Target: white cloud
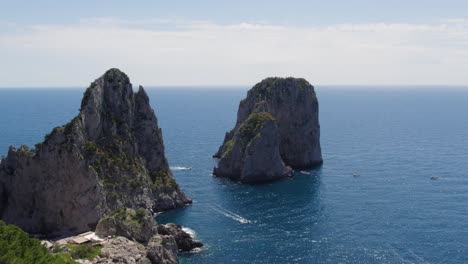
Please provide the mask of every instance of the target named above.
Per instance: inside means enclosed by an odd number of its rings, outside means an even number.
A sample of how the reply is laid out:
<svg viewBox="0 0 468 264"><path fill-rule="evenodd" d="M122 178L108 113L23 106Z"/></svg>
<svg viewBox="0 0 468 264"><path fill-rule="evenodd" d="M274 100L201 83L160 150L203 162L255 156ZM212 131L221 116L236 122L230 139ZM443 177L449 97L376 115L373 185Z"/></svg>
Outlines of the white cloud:
<svg viewBox="0 0 468 264"><path fill-rule="evenodd" d="M85 85L111 67L118 67L127 72L135 84L152 85L251 85L268 76L293 76L304 77L314 84L431 84L468 85L468 19L447 19L435 24L344 24L316 27L297 27L263 24L244 23L225 25L201 21L169 20L165 19L129 20L110 18L82 19L78 24L64 25L39 25L0 32L0 86L56 86Z"/></svg>

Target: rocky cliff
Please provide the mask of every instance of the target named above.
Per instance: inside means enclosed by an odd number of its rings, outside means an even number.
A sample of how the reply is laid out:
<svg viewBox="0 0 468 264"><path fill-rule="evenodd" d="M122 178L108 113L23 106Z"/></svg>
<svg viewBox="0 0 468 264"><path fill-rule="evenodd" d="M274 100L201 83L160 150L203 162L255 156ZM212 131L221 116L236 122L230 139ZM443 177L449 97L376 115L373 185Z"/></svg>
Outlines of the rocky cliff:
<svg viewBox="0 0 468 264"><path fill-rule="evenodd" d="M16 224L28 232L47 233L58 231L78 232L93 229L100 218L115 209L123 207L149 209L153 211L159 211L178 207L191 202L180 189L172 176L165 155L162 135L154 111L150 108L148 96L141 86L135 94L129 79L126 74L116 69L110 69L102 76L93 82L84 94L79 114L66 125L54 128L51 133L45 136L44 142L37 144L35 149L31 150L24 146L17 149L10 147L7 157L0 162L0 218L9 223Z"/></svg>
<svg viewBox="0 0 468 264"><path fill-rule="evenodd" d="M265 173L265 166L278 168L282 166L282 163L295 169L309 168L322 163L318 102L313 86L303 79L293 78L268 78L255 85L247 94L247 97L240 102L237 117L237 121L234 129L227 133L223 143L214 157L219 158L218 166L214 170L215 175L220 176L243 175L239 169L239 161L244 159L236 156L237 161L231 161L232 157L226 153L231 153L233 144L237 142L242 127L246 124L253 114L262 112L271 114L274 125L265 123L263 134L272 133L268 138L269 144L255 146L255 153L264 153L255 155L257 159L262 159L266 162L253 162L249 173L258 175L265 174L267 179L272 177ZM276 151L274 134L278 134L279 151L282 162L272 157ZM281 170L276 170L275 175L280 177L285 175L278 172ZM249 157L251 150L243 157ZM253 144L250 148L254 148Z"/></svg>
<svg viewBox="0 0 468 264"><path fill-rule="evenodd" d="M96 235L103 237L113 237L104 246L100 257L92 263L152 263L156 264L165 263L167 264L178 263L177 256L177 252L189 252L196 248L201 248L203 244L194 240L190 235L182 230L181 226L173 224L162 225L158 225L148 210L141 209L135 210L122 208L112 211L111 214L101 219L98 223L96 230Z"/></svg>

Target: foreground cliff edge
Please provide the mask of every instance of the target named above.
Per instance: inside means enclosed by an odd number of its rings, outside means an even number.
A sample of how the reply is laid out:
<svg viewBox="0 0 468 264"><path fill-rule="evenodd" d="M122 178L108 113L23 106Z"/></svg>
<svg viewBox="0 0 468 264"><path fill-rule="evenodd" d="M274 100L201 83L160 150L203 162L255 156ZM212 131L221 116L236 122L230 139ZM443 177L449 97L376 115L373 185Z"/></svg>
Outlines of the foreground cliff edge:
<svg viewBox="0 0 468 264"><path fill-rule="evenodd" d="M8 154L0 163L0 218L6 222L17 225L28 232L45 234L94 230L99 220L114 210L125 207L134 209L143 208L155 212L182 206L191 202L180 189L173 177L166 158L161 130L158 126L155 114L150 106L148 96L141 85L138 92L134 93L129 78L118 69L110 69L102 76L93 82L84 94L79 114L66 125L54 128L36 148L31 150L24 146L17 149L10 147Z"/></svg>
<svg viewBox="0 0 468 264"><path fill-rule="evenodd" d="M212 157L219 158L218 163L213 172L216 177L227 177L242 182L256 182L269 181L291 175L293 169L307 169L322 164L318 102L314 88L305 79L297 78L275 78L266 78L248 91L247 97L240 102L235 126L230 132L226 133L224 141L217 153Z"/></svg>
<svg viewBox="0 0 468 264"><path fill-rule="evenodd" d="M145 209L136 210L124 208L113 211L98 222L96 233L88 232L76 236L47 241L43 241L33 238L19 228L13 225L7 225L0 219L0 263L24 263L47 264L71 264L75 263L92 264L108 264L112 263L129 264L178 264L177 252L198 252L203 244L195 240L178 225L172 224L158 225L149 211Z"/></svg>

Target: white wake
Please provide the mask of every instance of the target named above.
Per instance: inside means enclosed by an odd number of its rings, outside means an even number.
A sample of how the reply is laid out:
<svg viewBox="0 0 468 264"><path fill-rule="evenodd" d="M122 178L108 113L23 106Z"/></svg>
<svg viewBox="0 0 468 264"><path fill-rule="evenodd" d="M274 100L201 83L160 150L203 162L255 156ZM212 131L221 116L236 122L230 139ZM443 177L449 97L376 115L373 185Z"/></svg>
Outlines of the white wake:
<svg viewBox="0 0 468 264"><path fill-rule="evenodd" d="M220 213L225 216L243 224L251 223L251 221L239 215L225 209L219 206L216 206L219 208L213 207L212 208L212 209L219 213Z"/></svg>
<svg viewBox="0 0 468 264"><path fill-rule="evenodd" d="M191 168L193 167L176 166L172 166L169 168L173 171L189 170L193 169Z"/></svg>

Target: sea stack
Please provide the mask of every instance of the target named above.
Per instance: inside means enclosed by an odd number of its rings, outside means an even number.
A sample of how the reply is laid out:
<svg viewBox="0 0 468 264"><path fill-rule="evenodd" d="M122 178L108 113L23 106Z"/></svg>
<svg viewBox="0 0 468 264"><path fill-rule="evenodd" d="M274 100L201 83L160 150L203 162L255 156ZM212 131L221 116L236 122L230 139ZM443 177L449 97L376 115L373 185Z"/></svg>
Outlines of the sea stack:
<svg viewBox="0 0 468 264"><path fill-rule="evenodd" d="M243 170L249 171L249 175L256 175L253 181L266 181L287 176L289 171L288 167L295 169L307 169L319 165L323 162L321 153L319 115L318 102L314 88L303 78L281 78L275 77L263 80L248 91L247 97L240 102L235 127L230 132L226 133L224 141L214 157L219 159L218 164L214 171L214 176L227 177L242 181ZM242 136L242 129L253 117L262 114L264 120L262 128L257 130L262 132L255 135L256 142L261 141L265 144L245 145L246 151L239 153L231 153L236 145L241 145L239 140ZM274 158L277 151L280 155L280 159ZM268 134L267 139L263 139L262 134ZM246 162L254 159L256 162ZM248 164L248 169L243 167ZM283 170L277 169L282 166Z"/></svg>
<svg viewBox="0 0 468 264"><path fill-rule="evenodd" d="M179 207L191 202L180 189L172 175L165 155L162 132L157 123L157 119L144 89L140 85L138 92L134 93L129 79L126 74L117 69L110 69L102 76L93 82L84 94L79 114L66 125L54 128L45 138L44 142L37 144L34 150L24 146L17 149L10 147L7 157L0 162L0 218L29 232L47 234L66 231L79 232L94 229L100 218L119 208L126 207L135 209L144 208L154 212Z"/></svg>

